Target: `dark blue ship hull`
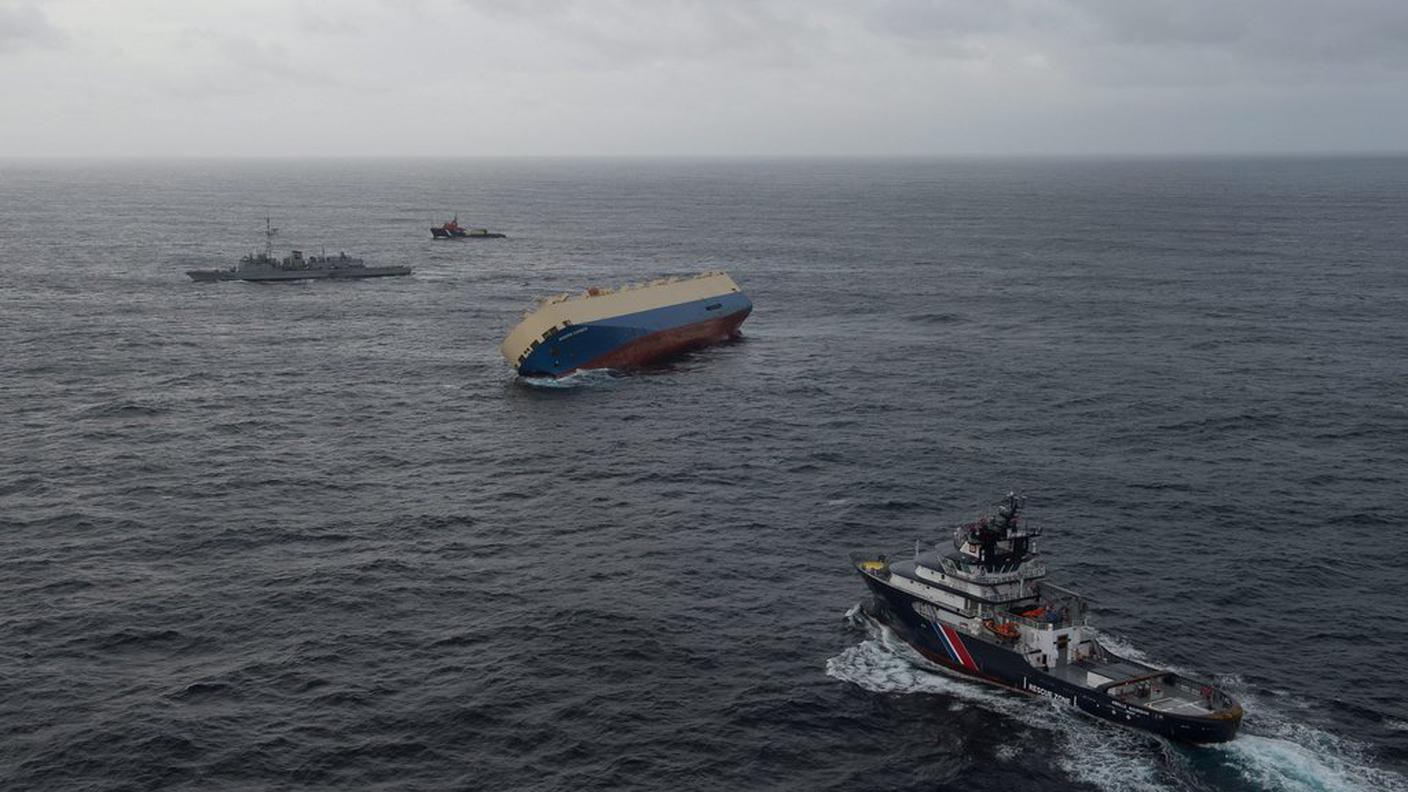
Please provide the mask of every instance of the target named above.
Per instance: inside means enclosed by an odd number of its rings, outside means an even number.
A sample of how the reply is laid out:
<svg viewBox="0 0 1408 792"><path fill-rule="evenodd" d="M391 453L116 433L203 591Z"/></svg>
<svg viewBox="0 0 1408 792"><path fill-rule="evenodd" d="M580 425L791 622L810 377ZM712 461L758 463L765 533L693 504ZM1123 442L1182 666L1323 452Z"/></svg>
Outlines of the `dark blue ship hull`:
<svg viewBox="0 0 1408 792"><path fill-rule="evenodd" d="M1223 743L1234 738L1240 725L1241 711L1239 706L1232 717L1193 717L1161 713L1117 700L1099 690L1071 683L1032 666L1020 654L997 644L968 635L946 624L931 622L918 614L913 606L917 598L862 571L862 575L875 597L868 613L893 630L927 659L952 670L990 683L1066 703L1088 714L1122 725L1143 730L1168 738L1191 743Z"/></svg>
<svg viewBox="0 0 1408 792"><path fill-rule="evenodd" d="M644 365L680 352L733 337L752 309L752 302L740 291L693 301L569 326L544 339L518 366L519 375L559 377L580 369L601 368L627 368Z"/></svg>

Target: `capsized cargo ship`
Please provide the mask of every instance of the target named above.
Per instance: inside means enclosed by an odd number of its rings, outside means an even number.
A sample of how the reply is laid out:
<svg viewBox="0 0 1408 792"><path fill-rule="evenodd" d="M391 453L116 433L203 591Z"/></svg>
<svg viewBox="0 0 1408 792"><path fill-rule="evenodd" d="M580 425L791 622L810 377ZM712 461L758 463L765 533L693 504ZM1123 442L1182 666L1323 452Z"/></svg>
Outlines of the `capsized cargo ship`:
<svg viewBox="0 0 1408 792"><path fill-rule="evenodd" d="M579 294L562 294L541 300L510 333L501 346L503 356L522 377L560 377L581 369L639 367L691 349L734 338L753 307L751 302L726 272L707 272L695 276L667 278L613 289L592 287Z"/></svg>
<svg viewBox="0 0 1408 792"><path fill-rule="evenodd" d="M1188 743L1223 743L1236 737L1244 710L1232 696L1211 684L1121 656L1105 647L1087 621L1087 603L1080 595L1046 581L1047 567L1034 548L1042 530L1027 523L1021 513L1025 499L1010 492L991 514L955 528L952 551L940 547L922 552L917 542L913 558L858 553L851 558L873 595L864 611L887 626L929 660L968 677L1054 700L1108 721Z"/></svg>

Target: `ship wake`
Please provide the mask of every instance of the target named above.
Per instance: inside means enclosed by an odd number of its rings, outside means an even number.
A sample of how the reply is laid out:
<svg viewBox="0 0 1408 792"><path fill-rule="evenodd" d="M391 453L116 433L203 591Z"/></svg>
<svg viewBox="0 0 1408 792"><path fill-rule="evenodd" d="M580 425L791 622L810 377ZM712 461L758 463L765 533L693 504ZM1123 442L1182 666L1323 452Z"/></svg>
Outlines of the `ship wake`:
<svg viewBox="0 0 1408 792"><path fill-rule="evenodd" d="M561 377L537 377L519 376L516 381L528 387L545 390L567 390L596 387L611 384L622 376L620 372L612 369L602 368L598 369L581 369Z"/></svg>
<svg viewBox="0 0 1408 792"><path fill-rule="evenodd" d="M963 678L925 659L887 627L873 620L855 605L845 617L866 633L866 639L826 661L827 675L875 693L936 695L949 699L949 709L975 706L1058 736L1058 766L1074 780L1111 792L1147 792L1153 790L1197 790L1235 788L1273 792L1408 792L1404 778L1375 767L1363 747L1276 715L1249 701L1249 730L1230 743L1207 747L1179 746L1157 737L1110 725L1048 700L1025 696Z"/></svg>
<svg viewBox="0 0 1408 792"><path fill-rule="evenodd" d="M1295 721L1273 710L1268 710L1252 699L1247 703L1249 720L1255 718L1256 732L1244 734L1234 741L1213 749L1225 755L1226 764L1251 788L1289 792L1408 792L1408 778L1375 766L1369 749L1359 743Z"/></svg>

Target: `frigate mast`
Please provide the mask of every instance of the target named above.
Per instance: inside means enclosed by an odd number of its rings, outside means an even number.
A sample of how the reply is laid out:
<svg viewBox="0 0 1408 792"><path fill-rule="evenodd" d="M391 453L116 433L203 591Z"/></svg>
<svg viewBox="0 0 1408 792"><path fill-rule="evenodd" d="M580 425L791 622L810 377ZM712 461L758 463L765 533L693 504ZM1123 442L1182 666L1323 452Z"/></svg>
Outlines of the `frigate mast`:
<svg viewBox="0 0 1408 792"><path fill-rule="evenodd" d="M277 228L271 226L271 218L266 215L266 229L265 234L266 238L265 253L266 258L273 259L273 242L274 238L278 232Z"/></svg>

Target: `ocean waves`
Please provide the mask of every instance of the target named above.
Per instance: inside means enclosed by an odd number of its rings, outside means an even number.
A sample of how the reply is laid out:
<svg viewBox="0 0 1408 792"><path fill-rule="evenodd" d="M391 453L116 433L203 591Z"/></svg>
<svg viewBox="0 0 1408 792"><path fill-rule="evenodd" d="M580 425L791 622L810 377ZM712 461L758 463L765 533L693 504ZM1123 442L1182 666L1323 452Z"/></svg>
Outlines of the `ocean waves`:
<svg viewBox="0 0 1408 792"><path fill-rule="evenodd" d="M1104 723L1038 698L1031 698L962 678L925 660L884 626L861 614L857 605L847 613L847 620L864 631L866 639L826 661L826 675L875 693L932 696L934 710L956 712L975 706L1012 724L996 730L1005 733L1013 750L1009 760L1018 763L1027 758L1023 746L1033 743L1061 745L1057 763L1074 781L1110 792L1143 792L1149 790L1198 790L1235 788L1271 792L1360 792L1408 790L1408 777L1380 768L1368 746L1296 720L1295 712L1287 712L1260 700L1237 678L1220 680L1242 698L1248 709L1246 731L1230 744L1202 747L1185 747ZM1147 662L1156 662L1119 639L1105 634L1100 640L1118 653ZM1013 734L1027 728L1048 736ZM1185 673L1195 672L1158 664Z"/></svg>
<svg viewBox="0 0 1408 792"><path fill-rule="evenodd" d="M1362 206L1408 211L1405 163L1390 160L1348 189L1334 161L1285 168L1285 190L1260 181L1276 164L1226 161L1211 174L1194 164L909 163L785 163L433 162L7 166L0 188L6 278L0 284L0 716L0 788L793 789L1400 789L1408 754L1396 593L1406 586L1398 472L1408 465L1402 385L1403 227L1365 227ZM1049 706L938 674L880 635L837 617L863 590L846 563L849 551L943 540L951 524L1009 488L1026 489L1056 580L1089 594L1101 633L1160 662L1218 677L1249 702L1245 739L1213 751L1177 749ZM523 309L543 294L726 267L756 303L742 343L720 345L644 372L591 372L548 382L515 379L496 349ZM334 249L418 268L397 282L267 286L189 283L182 262L229 263L258 243L266 211L300 250ZM503 245L432 245L422 226L445 209L515 219ZM31 230L65 227L79 213L89 232L56 245ZM1300 194L1326 196L1304 214Z"/></svg>

